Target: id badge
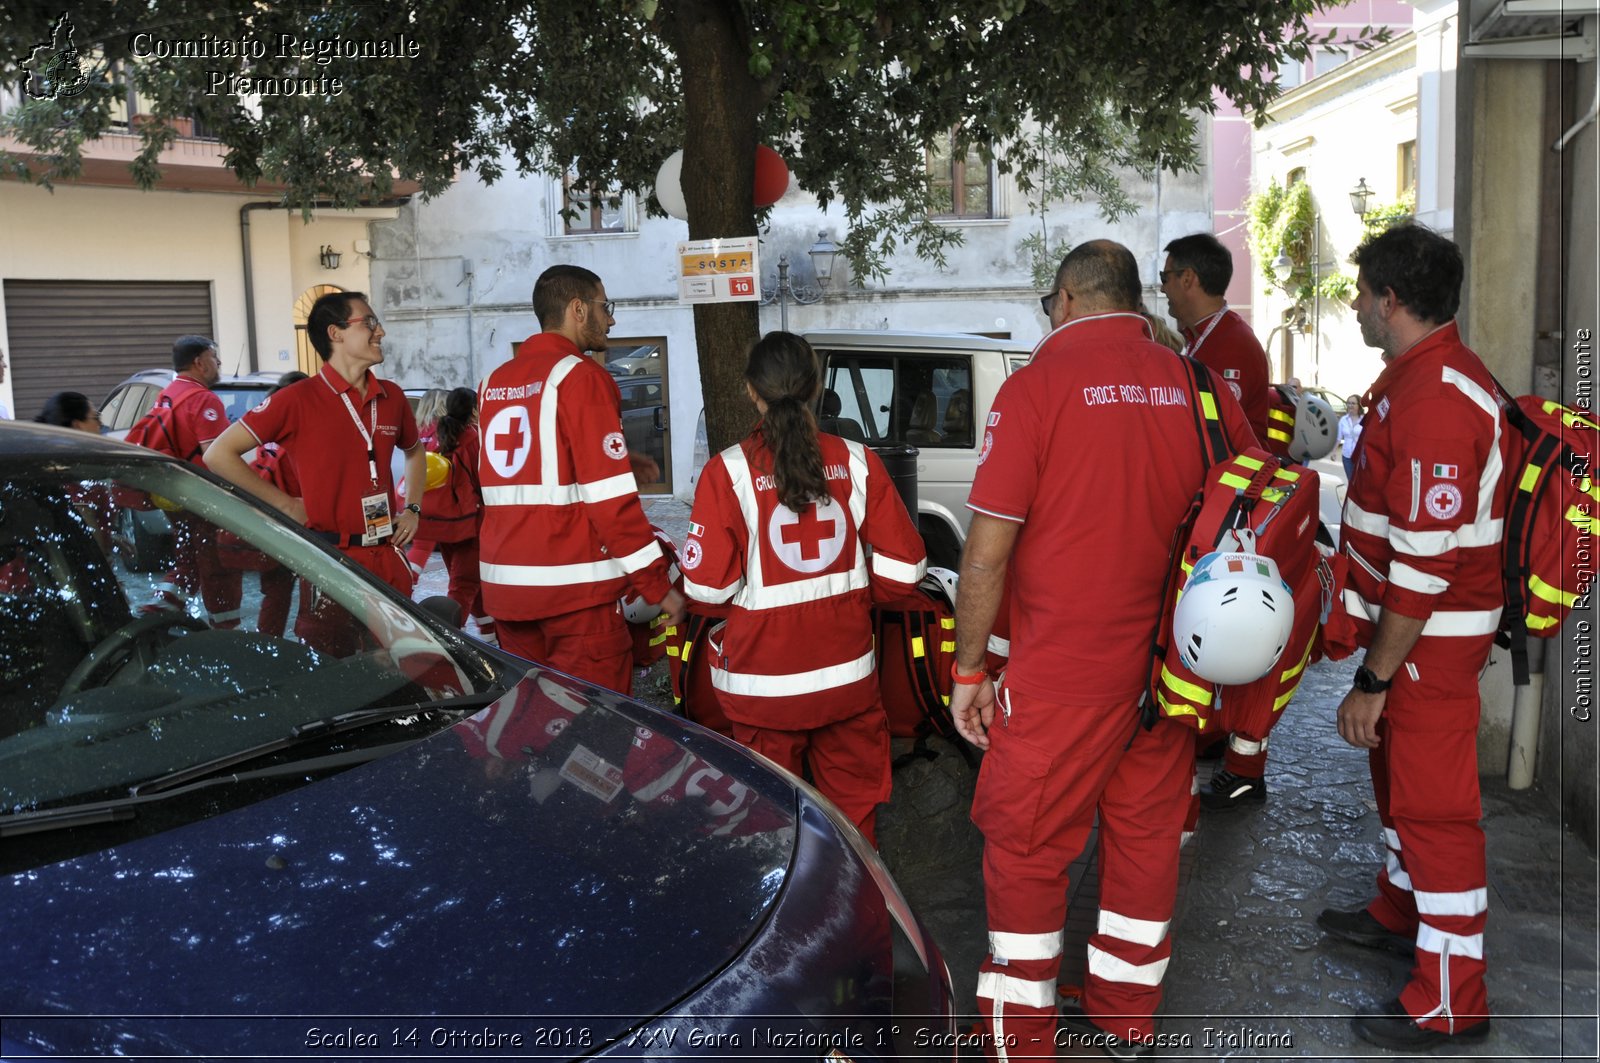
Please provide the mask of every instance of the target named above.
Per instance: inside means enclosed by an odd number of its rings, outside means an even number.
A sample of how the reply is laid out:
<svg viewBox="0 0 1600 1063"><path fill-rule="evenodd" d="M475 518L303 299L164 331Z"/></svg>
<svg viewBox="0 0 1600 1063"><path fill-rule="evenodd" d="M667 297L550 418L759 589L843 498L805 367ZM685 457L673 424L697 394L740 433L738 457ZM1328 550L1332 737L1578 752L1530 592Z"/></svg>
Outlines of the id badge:
<svg viewBox="0 0 1600 1063"><path fill-rule="evenodd" d="M387 493L365 496L361 501L363 509L365 530L361 540L362 545L369 546L380 544L393 534L394 528L389 509L389 499Z"/></svg>

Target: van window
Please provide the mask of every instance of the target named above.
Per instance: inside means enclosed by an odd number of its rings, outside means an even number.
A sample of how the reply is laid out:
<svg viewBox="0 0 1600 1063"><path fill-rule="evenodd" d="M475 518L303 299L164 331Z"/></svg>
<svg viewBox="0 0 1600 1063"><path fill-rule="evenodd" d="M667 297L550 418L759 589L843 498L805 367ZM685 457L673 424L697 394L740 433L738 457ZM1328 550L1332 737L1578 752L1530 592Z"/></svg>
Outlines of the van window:
<svg viewBox="0 0 1600 1063"><path fill-rule="evenodd" d="M875 446L906 443L926 448L969 448L974 445L970 357L960 356L853 354L824 350L827 367L819 421L823 430Z"/></svg>

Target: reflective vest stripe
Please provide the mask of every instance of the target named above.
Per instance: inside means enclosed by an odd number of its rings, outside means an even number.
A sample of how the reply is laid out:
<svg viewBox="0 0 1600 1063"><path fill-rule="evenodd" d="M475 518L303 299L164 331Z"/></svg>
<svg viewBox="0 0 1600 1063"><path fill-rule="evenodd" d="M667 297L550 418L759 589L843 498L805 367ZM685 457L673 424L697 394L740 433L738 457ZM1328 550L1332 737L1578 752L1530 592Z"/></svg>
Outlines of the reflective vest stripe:
<svg viewBox="0 0 1600 1063"><path fill-rule="evenodd" d="M630 471L603 480L577 484L518 484L485 486L482 490L485 505L571 505L581 502L593 504L624 496L636 490L636 479Z"/></svg>
<svg viewBox="0 0 1600 1063"><path fill-rule="evenodd" d="M1425 624L1421 635L1433 637L1468 637L1494 634L1498 629L1501 608L1490 610L1435 611ZM1367 603L1355 590L1346 587L1342 601L1347 612L1358 619L1377 624L1381 621L1382 607Z"/></svg>
<svg viewBox="0 0 1600 1063"><path fill-rule="evenodd" d="M481 575L485 581L506 586L524 586L555 587L588 584L621 577L643 569L655 561L664 557L658 542L652 539L646 546L623 558L609 558L596 562L544 566L538 565L514 565L480 562Z"/></svg>
<svg viewBox="0 0 1600 1063"><path fill-rule="evenodd" d="M714 688L727 693L753 697L778 697L824 691L848 685L872 676L875 670L875 653L870 651L853 661L802 672L778 675L731 672L712 666L711 675Z"/></svg>
<svg viewBox="0 0 1600 1063"><path fill-rule="evenodd" d="M1571 608L1575 605L1578 595L1574 592L1567 592L1544 581L1535 574L1529 574L1529 588L1532 594L1538 598L1556 605Z"/></svg>
<svg viewBox="0 0 1600 1063"><path fill-rule="evenodd" d="M1183 679L1175 675L1163 666L1161 674L1162 685L1189 701L1202 706L1209 706L1213 699L1213 687L1203 686Z"/></svg>

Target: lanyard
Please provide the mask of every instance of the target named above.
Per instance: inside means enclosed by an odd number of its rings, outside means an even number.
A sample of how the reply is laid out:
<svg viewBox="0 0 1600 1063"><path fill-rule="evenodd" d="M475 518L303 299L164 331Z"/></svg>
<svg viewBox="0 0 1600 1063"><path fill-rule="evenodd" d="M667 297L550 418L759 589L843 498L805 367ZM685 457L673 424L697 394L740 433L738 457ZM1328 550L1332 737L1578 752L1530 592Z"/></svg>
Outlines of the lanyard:
<svg viewBox="0 0 1600 1063"><path fill-rule="evenodd" d="M1196 357L1200 348L1229 309L1225 304L1213 317L1211 321L1204 330L1195 340L1192 345L1186 346L1184 354L1190 357Z"/></svg>
<svg viewBox="0 0 1600 1063"><path fill-rule="evenodd" d="M362 422L346 391L341 393L341 398L352 420L366 443L370 477L373 488L377 488L379 484L375 446L373 437L377 430L377 396L375 392L369 404L372 426L371 433Z"/></svg>

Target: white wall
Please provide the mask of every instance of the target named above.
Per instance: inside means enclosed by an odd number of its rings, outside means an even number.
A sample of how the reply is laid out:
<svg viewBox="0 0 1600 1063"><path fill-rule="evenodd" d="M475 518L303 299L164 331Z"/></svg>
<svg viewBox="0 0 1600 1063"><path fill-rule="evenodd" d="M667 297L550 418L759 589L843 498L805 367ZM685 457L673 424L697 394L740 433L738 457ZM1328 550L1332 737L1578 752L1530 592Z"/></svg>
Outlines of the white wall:
<svg viewBox="0 0 1600 1063"><path fill-rule="evenodd" d="M530 302L533 283L545 267L562 262L583 265L603 277L609 297L618 301L613 337L665 336L668 343L668 389L673 440L672 483L680 496L689 490L695 427L702 405L692 311L678 302L675 245L688 237L686 222L643 216L643 206L631 207L637 231L593 236L560 236L560 183L544 175L512 176L488 187L467 175L439 198L405 207L394 222L373 225L375 300L387 330L386 351L392 375L408 386L469 386L510 356L513 344L538 330ZM789 305L789 329L852 328L907 328L928 331L1004 332L1031 344L1046 327L1021 241L1039 227L1026 202L1000 177L996 191L1006 219L953 222L965 238L944 269L904 252L890 260L890 276L883 282L855 283L840 258L828 298L812 306ZM1126 186L1143 209L1115 226L1106 225L1093 204L1058 205L1051 212L1052 239L1078 243L1102 236L1120 240L1135 252L1155 311L1164 311L1153 288L1164 242L1209 227L1209 199L1205 174L1166 175L1147 183L1130 174ZM848 227L839 207L824 215L810 195L793 189L775 207L761 235L761 268L765 285L774 288L778 256L787 252L794 286L813 280L807 251L822 229L841 242ZM778 328L781 310L776 303L760 310L762 330Z"/></svg>

